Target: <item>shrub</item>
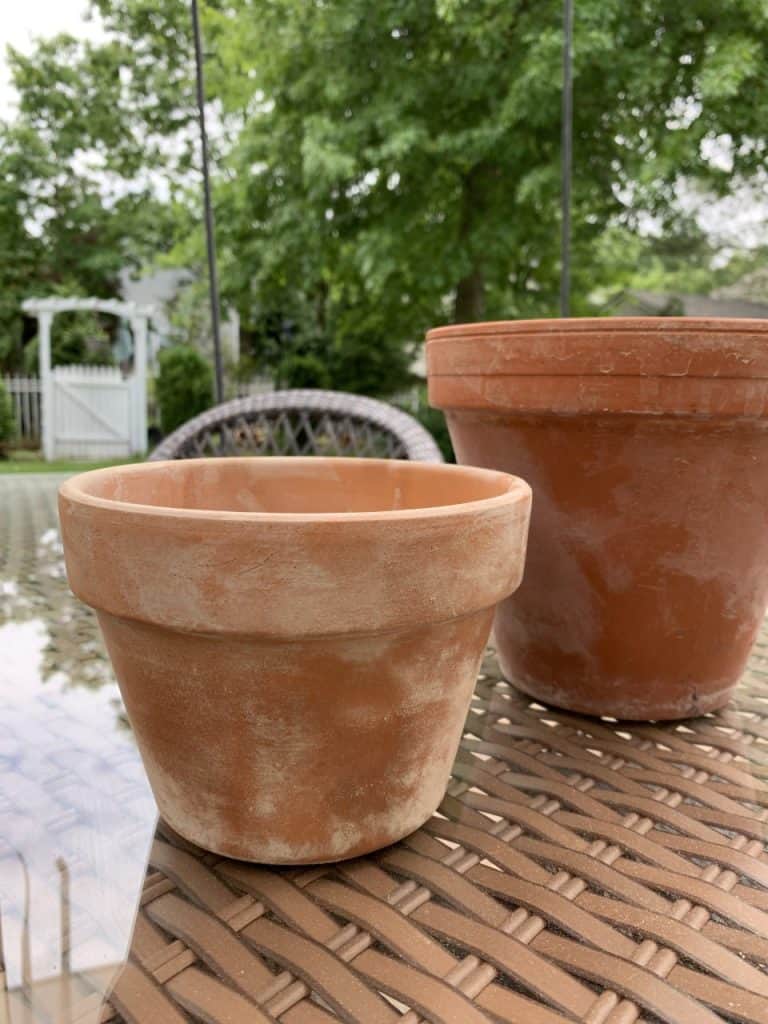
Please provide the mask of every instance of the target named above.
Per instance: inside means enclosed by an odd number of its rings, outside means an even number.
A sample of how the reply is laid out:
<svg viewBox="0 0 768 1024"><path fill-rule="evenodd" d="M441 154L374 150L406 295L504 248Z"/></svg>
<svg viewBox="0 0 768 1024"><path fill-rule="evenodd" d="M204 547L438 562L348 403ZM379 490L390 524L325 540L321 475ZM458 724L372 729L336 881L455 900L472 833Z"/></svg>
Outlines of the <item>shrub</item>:
<svg viewBox="0 0 768 1024"><path fill-rule="evenodd" d="M11 398L2 382L0 382L0 457L5 457L8 448L16 432L16 425Z"/></svg>
<svg viewBox="0 0 768 1024"><path fill-rule="evenodd" d="M334 389L387 399L411 384L410 366L413 356L412 347L391 331L378 310L370 311L354 306L338 309L330 328L331 341L327 343L326 356Z"/></svg>
<svg viewBox="0 0 768 1024"><path fill-rule="evenodd" d="M444 414L439 410L431 407L428 403L426 386L422 385L418 390L418 403L415 408L409 403L398 403L404 410L416 418L434 438L440 449L446 462L455 464L456 460Z"/></svg>
<svg viewBox="0 0 768 1024"><path fill-rule="evenodd" d="M329 302L322 324L318 323L316 308L299 307L263 315L242 336L241 373L250 366L256 372L272 375L278 387L326 388L386 399L410 386L412 382L410 367L413 357L413 344L391 329L380 309L354 299L347 301L342 295Z"/></svg>
<svg viewBox="0 0 768 1024"><path fill-rule="evenodd" d="M278 386L282 388L293 388L326 389L330 387L332 382L330 372L321 358L313 354L291 354L284 357L278 365L276 377Z"/></svg>
<svg viewBox="0 0 768 1024"><path fill-rule="evenodd" d="M210 407L213 402L213 381L211 368L202 355L193 347L186 345L176 345L161 350L158 357L159 369L155 387L156 398L159 406L161 426L164 434L168 434L192 417Z"/></svg>

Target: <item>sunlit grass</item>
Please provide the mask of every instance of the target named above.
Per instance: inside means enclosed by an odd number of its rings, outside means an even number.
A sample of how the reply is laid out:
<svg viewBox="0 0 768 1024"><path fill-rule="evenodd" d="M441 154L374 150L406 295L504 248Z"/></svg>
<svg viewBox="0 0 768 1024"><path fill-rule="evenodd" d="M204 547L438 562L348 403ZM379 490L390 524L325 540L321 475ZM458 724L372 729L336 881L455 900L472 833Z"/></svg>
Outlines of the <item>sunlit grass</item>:
<svg viewBox="0 0 768 1024"><path fill-rule="evenodd" d="M73 460L55 460L47 462L43 459L40 452L19 449L10 451L7 458L0 458L0 474L25 473L46 473L50 472L67 473L76 473L104 467L142 461L141 457L136 456L110 460L87 461Z"/></svg>

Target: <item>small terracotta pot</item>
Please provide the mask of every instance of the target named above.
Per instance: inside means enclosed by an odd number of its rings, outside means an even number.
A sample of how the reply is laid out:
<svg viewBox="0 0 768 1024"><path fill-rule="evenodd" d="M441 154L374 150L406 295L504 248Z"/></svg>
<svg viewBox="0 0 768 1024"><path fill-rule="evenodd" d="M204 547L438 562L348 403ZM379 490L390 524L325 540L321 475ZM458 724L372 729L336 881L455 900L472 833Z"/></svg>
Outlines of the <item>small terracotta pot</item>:
<svg viewBox="0 0 768 1024"><path fill-rule="evenodd" d="M422 825L442 799L497 602L515 590L522 574L530 503L528 484L493 471L396 461L310 458L236 458L153 463L93 471L68 480L60 489L60 516L70 588L96 610L161 815L181 836L222 855L272 863L305 863L352 857L393 842Z"/></svg>
<svg viewBox="0 0 768 1024"><path fill-rule="evenodd" d="M504 322L439 328L427 334L430 402L445 411L459 461L520 474L532 484L535 498L525 583L498 611L495 630L504 672L520 689L548 703L586 713L638 719L672 719L703 713L724 705L745 666L768 596L768 321L667 318L620 318Z"/></svg>

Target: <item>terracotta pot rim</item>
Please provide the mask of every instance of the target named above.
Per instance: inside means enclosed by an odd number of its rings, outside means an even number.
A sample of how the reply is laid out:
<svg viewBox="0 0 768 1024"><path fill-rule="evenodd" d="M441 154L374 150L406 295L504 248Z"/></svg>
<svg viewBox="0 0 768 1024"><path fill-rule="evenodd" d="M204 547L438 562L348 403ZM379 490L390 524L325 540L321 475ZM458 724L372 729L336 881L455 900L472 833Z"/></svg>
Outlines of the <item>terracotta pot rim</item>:
<svg viewBox="0 0 768 1024"><path fill-rule="evenodd" d="M440 408L470 408L562 413L631 413L718 416L760 419L768 417L768 320L671 317L632 317L628 318L578 318L457 325L428 331L426 350L430 403Z"/></svg>
<svg viewBox="0 0 768 1024"><path fill-rule="evenodd" d="M65 482L60 491L59 506L69 583L76 595L101 612L182 632L287 638L382 632L452 619L471 611L490 608L514 590L521 577L531 495L528 483L494 470L392 460L347 459L344 471L339 459L262 457L159 462L93 471ZM366 509L387 504L397 495L400 504L455 498L458 504L371 512ZM215 505L220 508L175 509L161 505L133 504L129 499ZM291 509L361 509L357 512L270 512L285 505Z"/></svg>
<svg viewBox="0 0 768 1024"><path fill-rule="evenodd" d="M433 343L458 338L481 337L513 334L517 336L528 334L538 335L551 333L590 334L600 331L615 333L660 333L671 330L677 333L726 333L741 334L768 333L768 319L755 318L674 316L668 317L640 316L623 316L619 317L593 317L549 318L474 322L446 325L430 329L426 334L427 341Z"/></svg>
<svg viewBox="0 0 768 1024"><path fill-rule="evenodd" d="M309 525L321 523L333 524L384 523L444 518L460 514L490 512L528 499L530 488L523 480L499 471L448 464L426 463L404 460L311 456L247 456L240 457L203 458L184 460L186 466L193 464L212 468L219 464L227 465L269 463L271 467L283 463L286 467L302 463L316 465L324 463L376 466L389 471L394 461L407 473L469 477L495 484L501 489L499 494L475 500L421 507L361 512L261 512L188 508L137 503L132 501L101 497L90 492L89 488L109 476L145 473L160 473L180 463L176 460L139 463L100 468L75 475L62 483L58 491L63 499L92 508L152 518L230 523L235 522Z"/></svg>

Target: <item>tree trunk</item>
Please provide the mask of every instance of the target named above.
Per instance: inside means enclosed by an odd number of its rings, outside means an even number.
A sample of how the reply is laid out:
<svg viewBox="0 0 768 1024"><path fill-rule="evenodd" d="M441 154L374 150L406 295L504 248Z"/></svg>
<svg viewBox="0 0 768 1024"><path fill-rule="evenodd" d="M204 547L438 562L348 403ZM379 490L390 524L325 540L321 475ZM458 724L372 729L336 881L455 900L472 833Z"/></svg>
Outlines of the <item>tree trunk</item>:
<svg viewBox="0 0 768 1024"><path fill-rule="evenodd" d="M463 323L479 321L484 319L485 311L485 302L484 281L482 271L479 267L475 267L472 271L458 282L455 299L454 318L456 323Z"/></svg>
<svg viewBox="0 0 768 1024"><path fill-rule="evenodd" d="M484 280L479 253L475 251L474 232L476 221L482 220L484 199L483 179L486 168L480 163L464 177L463 184L461 217L459 227L459 246L470 256L471 270L457 283L454 307L454 317L456 322L474 322L484 319L485 303L485 291Z"/></svg>
<svg viewBox="0 0 768 1024"><path fill-rule="evenodd" d="M327 282L320 280L317 285L315 296L314 309L316 325L321 336L325 336L327 321L327 301L329 292L329 288Z"/></svg>

